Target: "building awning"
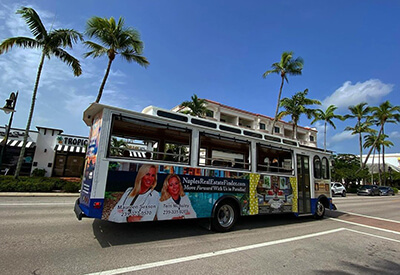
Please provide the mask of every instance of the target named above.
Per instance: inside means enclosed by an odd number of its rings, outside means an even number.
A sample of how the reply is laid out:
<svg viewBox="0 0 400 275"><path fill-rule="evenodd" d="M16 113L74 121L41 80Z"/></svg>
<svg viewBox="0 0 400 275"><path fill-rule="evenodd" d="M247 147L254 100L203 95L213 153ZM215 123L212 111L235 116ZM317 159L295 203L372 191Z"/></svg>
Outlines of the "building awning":
<svg viewBox="0 0 400 275"><path fill-rule="evenodd" d="M146 158L145 152L130 151L130 155L131 157L142 158Z"/></svg>
<svg viewBox="0 0 400 275"><path fill-rule="evenodd" d="M7 142L7 146L14 147L16 147L21 148L23 144L23 140L8 140ZM35 142L29 141L28 140L25 147L28 148L32 148L36 146Z"/></svg>
<svg viewBox="0 0 400 275"><path fill-rule="evenodd" d="M86 153L86 151L85 147L77 146L60 145L56 145L54 149L54 150L58 152L62 152L69 153L67 152L74 153Z"/></svg>

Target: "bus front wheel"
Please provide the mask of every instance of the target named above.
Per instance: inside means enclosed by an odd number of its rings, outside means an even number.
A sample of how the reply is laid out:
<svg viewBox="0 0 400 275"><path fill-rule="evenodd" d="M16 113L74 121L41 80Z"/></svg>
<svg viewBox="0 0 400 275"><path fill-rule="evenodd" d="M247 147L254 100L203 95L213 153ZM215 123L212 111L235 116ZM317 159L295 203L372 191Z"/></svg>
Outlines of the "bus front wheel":
<svg viewBox="0 0 400 275"><path fill-rule="evenodd" d="M217 205L214 215L212 219L212 229L218 232L226 232L230 230L234 225L236 222L238 213L237 212L236 208L231 203L222 201L219 205Z"/></svg>
<svg viewBox="0 0 400 275"><path fill-rule="evenodd" d="M314 216L317 219L322 219L325 213L325 207L321 201L322 200L318 200L316 207L316 210Z"/></svg>

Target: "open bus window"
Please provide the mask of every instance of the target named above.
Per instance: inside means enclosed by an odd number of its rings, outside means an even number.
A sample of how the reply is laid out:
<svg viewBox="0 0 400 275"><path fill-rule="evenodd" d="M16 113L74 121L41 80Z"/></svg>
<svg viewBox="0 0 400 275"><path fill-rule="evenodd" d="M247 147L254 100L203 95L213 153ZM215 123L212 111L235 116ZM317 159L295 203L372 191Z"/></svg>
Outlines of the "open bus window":
<svg viewBox="0 0 400 275"><path fill-rule="evenodd" d="M273 172L289 174L293 174L292 159L292 153L289 149L278 148L261 144L257 144L257 172Z"/></svg>
<svg viewBox="0 0 400 275"><path fill-rule="evenodd" d="M250 170L250 158L249 149L250 147L249 142L205 133L200 133L200 143L199 166L206 166L223 167L231 169L235 169Z"/></svg>
<svg viewBox="0 0 400 275"><path fill-rule="evenodd" d="M111 133L111 141L109 146L108 157L123 158L144 159L152 161L163 161L183 163L188 164L189 162L191 130L186 129L169 125L114 115Z"/></svg>

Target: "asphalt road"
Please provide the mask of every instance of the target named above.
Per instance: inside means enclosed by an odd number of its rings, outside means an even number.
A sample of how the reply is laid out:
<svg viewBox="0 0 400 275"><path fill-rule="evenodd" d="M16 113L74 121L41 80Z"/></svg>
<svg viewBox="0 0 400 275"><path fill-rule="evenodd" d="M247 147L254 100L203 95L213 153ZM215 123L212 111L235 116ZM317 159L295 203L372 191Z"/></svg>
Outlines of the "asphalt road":
<svg viewBox="0 0 400 275"><path fill-rule="evenodd" d="M333 202L338 206L338 211L328 211L325 219L319 221L307 216L295 218L291 215L248 217L240 219L234 231L222 234L207 231L207 221L173 221L153 223L116 224L87 218L80 222L74 216L73 207L74 197L0 197L0 258L1 274L88 274L100 272L104 274L279 274L398 274L400 267L400 196L390 197L365 197L349 196L345 198L335 197Z"/></svg>

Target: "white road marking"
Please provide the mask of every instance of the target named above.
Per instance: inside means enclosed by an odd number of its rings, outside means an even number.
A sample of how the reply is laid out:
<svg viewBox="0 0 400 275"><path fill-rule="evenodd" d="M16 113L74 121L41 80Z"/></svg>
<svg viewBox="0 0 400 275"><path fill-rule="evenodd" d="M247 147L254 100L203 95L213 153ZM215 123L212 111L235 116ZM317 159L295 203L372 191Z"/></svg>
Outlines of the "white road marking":
<svg viewBox="0 0 400 275"><path fill-rule="evenodd" d="M249 250L263 247L295 241L335 233L347 230L344 228L339 228L332 230L310 234L302 236L295 237L273 241L256 244L240 247L217 251L184 257L168 260L150 263L134 266L99 272L88 274L86 275L106 275L119 274L147 269L179 263L211 257L217 256Z"/></svg>
<svg viewBox="0 0 400 275"><path fill-rule="evenodd" d="M400 240L398 240L394 239L381 236L377 235L364 232L351 229L346 229L346 230L357 233L365 235L374 237L379 238L386 240L393 241L391 242L396 242L400 243Z"/></svg>
<svg viewBox="0 0 400 275"><path fill-rule="evenodd" d="M63 203L59 202L61 203L0 203L0 206L49 206L66 205L74 205L74 203Z"/></svg>
<svg viewBox="0 0 400 275"><path fill-rule="evenodd" d="M328 218L330 219L339 222L350 224L367 228L371 229L378 230L391 233L400 235L400 232L395 231L381 228L376 227L362 224L348 221L342 220L335 218Z"/></svg>
<svg viewBox="0 0 400 275"><path fill-rule="evenodd" d="M377 217L371 216L360 214L350 212L340 211L340 210L338 211L346 214L348 214L364 217L374 219L385 221L391 222L398 223L400 224L400 221L399 221L388 219Z"/></svg>

